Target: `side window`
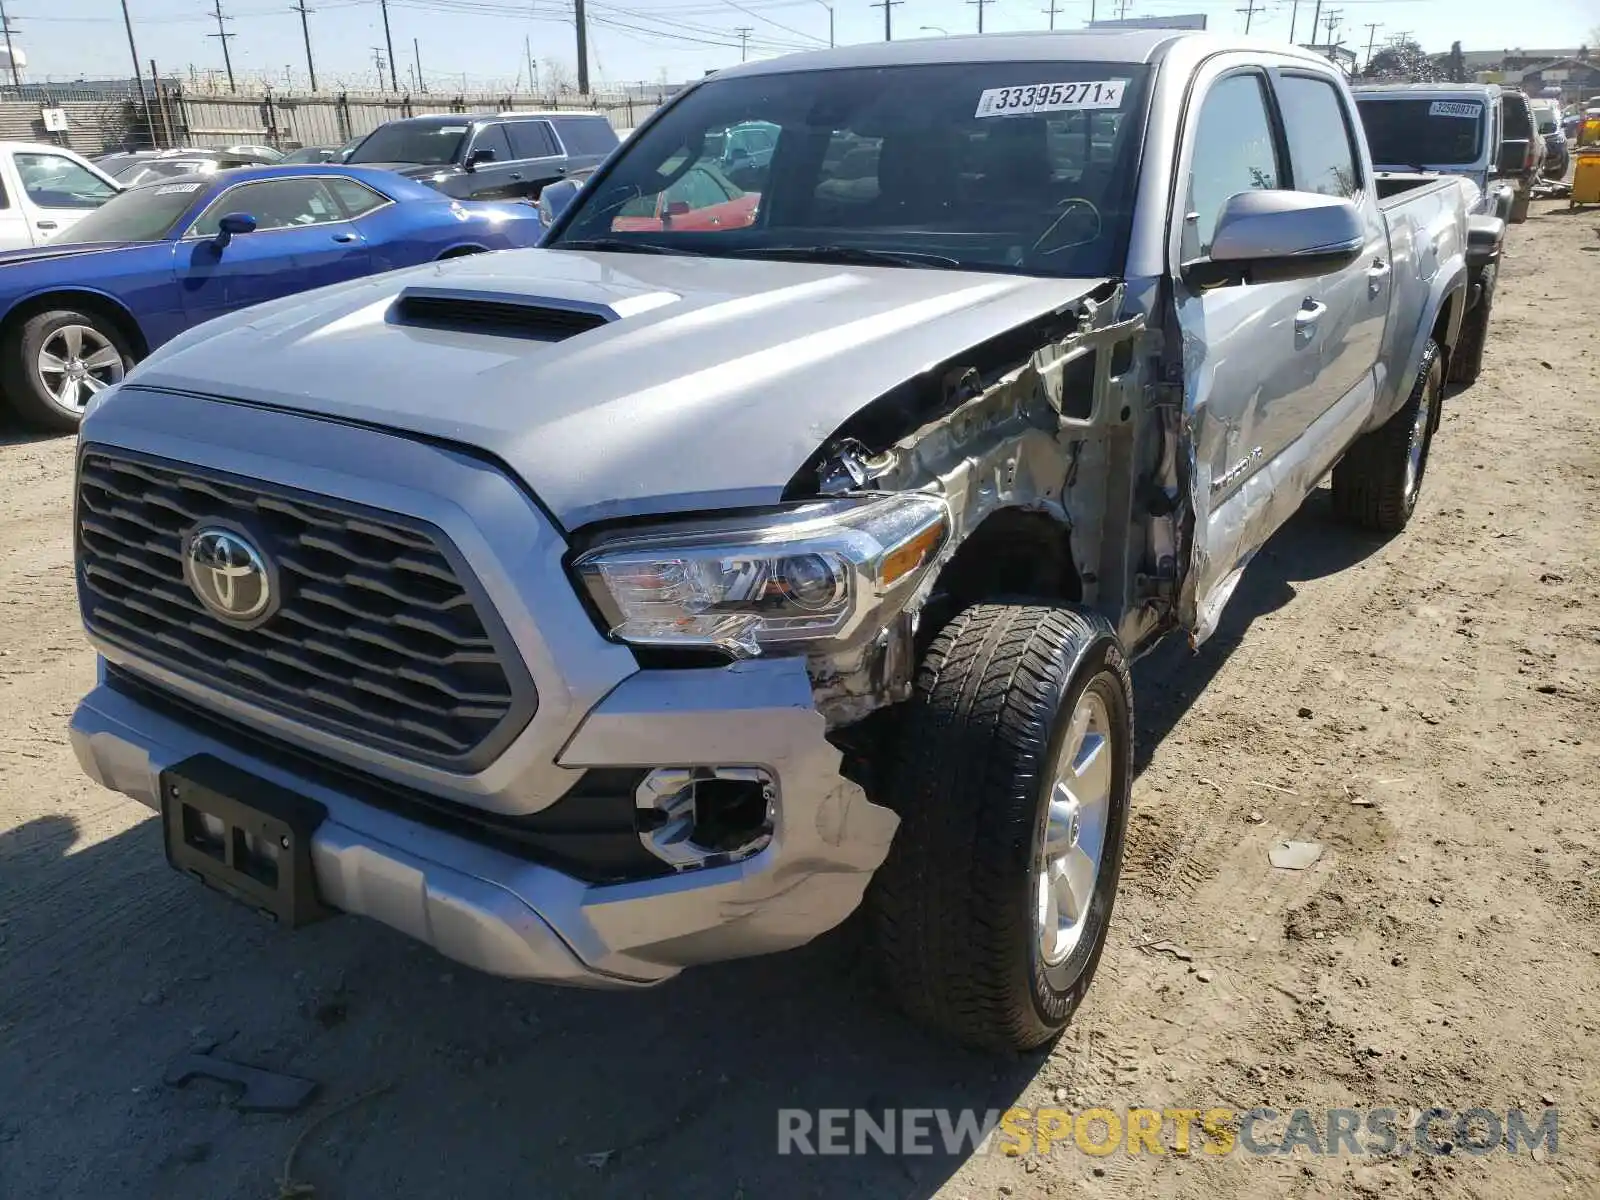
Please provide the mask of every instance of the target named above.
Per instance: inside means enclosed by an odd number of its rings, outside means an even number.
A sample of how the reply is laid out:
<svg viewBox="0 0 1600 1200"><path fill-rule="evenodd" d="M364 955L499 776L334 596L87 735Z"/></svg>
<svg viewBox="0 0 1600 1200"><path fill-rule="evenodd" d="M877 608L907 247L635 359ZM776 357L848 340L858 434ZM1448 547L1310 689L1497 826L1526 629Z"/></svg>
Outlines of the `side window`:
<svg viewBox="0 0 1600 1200"><path fill-rule="evenodd" d="M619 143L608 119L603 116L583 117L557 118L558 131L567 152L576 155L608 155Z"/></svg>
<svg viewBox="0 0 1600 1200"><path fill-rule="evenodd" d="M43 208L94 209L118 193L115 188L74 161L59 154L18 152L14 154L14 162L26 193L34 203Z"/></svg>
<svg viewBox="0 0 1600 1200"><path fill-rule="evenodd" d="M515 158L503 124L495 124L481 128L472 144L470 153L481 151L488 151L493 153L495 161L502 162Z"/></svg>
<svg viewBox="0 0 1600 1200"><path fill-rule="evenodd" d="M388 199L367 186L353 179L338 177L333 177L324 181L336 197L348 217L356 218L387 203Z"/></svg>
<svg viewBox="0 0 1600 1200"><path fill-rule="evenodd" d="M517 159L528 159L552 156L559 152L547 124L543 121L526 120L507 123L506 130L509 135L513 156Z"/></svg>
<svg viewBox="0 0 1600 1200"><path fill-rule="evenodd" d="M343 220L344 215L320 179L278 179L246 184L230 189L214 200L190 229L188 236L211 237L216 235L222 216L231 213L246 213L255 218L258 231L320 225Z"/></svg>
<svg viewBox="0 0 1600 1200"><path fill-rule="evenodd" d="M1187 219L1184 229L1182 257L1186 260L1208 254L1222 207L1231 196L1251 189L1278 189L1282 175L1261 75L1249 74L1226 77L1212 86L1201 106L1196 126L1188 186Z"/></svg>
<svg viewBox="0 0 1600 1200"><path fill-rule="evenodd" d="M1361 185L1348 121L1336 87L1330 80L1286 74L1279 79L1278 90L1288 144L1293 183L1295 190L1345 198L1354 197Z"/></svg>

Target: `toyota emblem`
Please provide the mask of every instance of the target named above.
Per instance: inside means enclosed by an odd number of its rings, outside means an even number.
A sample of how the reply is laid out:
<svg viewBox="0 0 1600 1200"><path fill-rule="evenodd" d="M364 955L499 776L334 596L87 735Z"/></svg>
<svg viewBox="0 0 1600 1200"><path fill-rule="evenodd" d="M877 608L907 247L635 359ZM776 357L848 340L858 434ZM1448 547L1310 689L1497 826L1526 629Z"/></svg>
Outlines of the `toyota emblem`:
<svg viewBox="0 0 1600 1200"><path fill-rule="evenodd" d="M250 624L267 613L274 599L271 577L264 556L247 537L233 530L216 527L202 527L188 537L183 556L184 575L191 589L209 612L233 624Z"/></svg>

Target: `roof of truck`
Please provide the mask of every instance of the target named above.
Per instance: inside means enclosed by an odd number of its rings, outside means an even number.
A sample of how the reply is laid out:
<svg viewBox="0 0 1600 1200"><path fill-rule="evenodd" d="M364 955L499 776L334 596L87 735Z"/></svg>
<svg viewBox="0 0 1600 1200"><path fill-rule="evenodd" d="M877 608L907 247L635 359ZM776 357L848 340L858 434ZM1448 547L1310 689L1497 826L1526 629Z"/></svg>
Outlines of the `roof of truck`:
<svg viewBox="0 0 1600 1200"><path fill-rule="evenodd" d="M1434 96L1472 96L1490 100L1505 90L1495 84L1438 82L1428 83L1354 84L1353 89L1358 95L1391 94L1424 98Z"/></svg>
<svg viewBox="0 0 1600 1200"><path fill-rule="evenodd" d="M1174 43L1202 39L1214 43L1218 50L1257 48L1288 56L1321 59L1297 48L1256 39L1232 37L1170 29L1035 31L875 42L795 54L725 68L716 72L715 78L785 73L794 71L973 62L1041 61L1045 60L1120 63L1146 63L1158 61Z"/></svg>

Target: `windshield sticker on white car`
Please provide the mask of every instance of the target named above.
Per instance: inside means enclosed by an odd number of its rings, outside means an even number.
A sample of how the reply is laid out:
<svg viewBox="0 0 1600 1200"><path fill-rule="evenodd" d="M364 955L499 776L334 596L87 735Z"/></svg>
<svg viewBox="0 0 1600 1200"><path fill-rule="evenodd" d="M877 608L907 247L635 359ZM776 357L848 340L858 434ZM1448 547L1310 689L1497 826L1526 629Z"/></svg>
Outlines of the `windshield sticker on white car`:
<svg viewBox="0 0 1600 1200"><path fill-rule="evenodd" d="M987 89L980 94L974 118L1000 117L1058 111L1112 109L1120 108L1126 84L1126 80L1104 80L1072 83L1051 83Z"/></svg>
<svg viewBox="0 0 1600 1200"><path fill-rule="evenodd" d="M160 195L165 195L195 192L205 185L198 183L184 183L178 184L165 185L157 188L155 194Z"/></svg>
<svg viewBox="0 0 1600 1200"><path fill-rule="evenodd" d="M1430 106L1429 115L1457 118L1476 119L1481 115L1482 107L1478 103L1466 102L1435 101Z"/></svg>

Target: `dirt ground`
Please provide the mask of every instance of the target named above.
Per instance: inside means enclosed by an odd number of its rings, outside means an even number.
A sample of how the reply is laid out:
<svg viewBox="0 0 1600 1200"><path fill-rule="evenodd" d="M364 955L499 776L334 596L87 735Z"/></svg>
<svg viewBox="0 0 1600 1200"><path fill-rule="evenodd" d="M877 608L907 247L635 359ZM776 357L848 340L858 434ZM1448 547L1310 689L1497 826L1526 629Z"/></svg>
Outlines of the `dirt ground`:
<svg viewBox="0 0 1600 1200"><path fill-rule="evenodd" d="M0 1196L275 1200L286 1156L317 1197L1013 1197L1600 1196L1600 319L1600 217L1545 205L1512 233L1483 380L1448 403L1416 520L1393 542L1350 535L1317 496L1254 563L1217 636L1197 655L1167 644L1136 667L1141 764L1122 895L1101 973L1078 1019L1051 1052L1002 1065L940 1047L884 1011L851 928L790 955L698 971L651 993L617 995L551 990L476 976L372 923L342 918L288 936L168 871L152 815L81 778L65 740L65 720L94 673L73 603L69 534L71 440L0 439ZM1086 1154L1067 1143L1048 1156L778 1156L779 1108L1011 1107L1372 1108L1559 1110L1559 1149L1431 1156ZM196 1045L320 1082L318 1100L297 1116L239 1115L220 1085L163 1086L165 1065ZM1320 842L1323 856L1302 872L1269 867L1268 849L1284 839Z"/></svg>

